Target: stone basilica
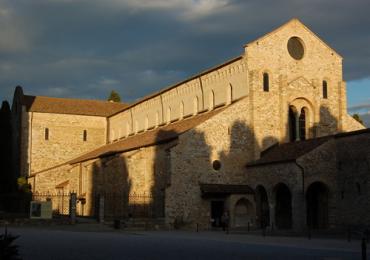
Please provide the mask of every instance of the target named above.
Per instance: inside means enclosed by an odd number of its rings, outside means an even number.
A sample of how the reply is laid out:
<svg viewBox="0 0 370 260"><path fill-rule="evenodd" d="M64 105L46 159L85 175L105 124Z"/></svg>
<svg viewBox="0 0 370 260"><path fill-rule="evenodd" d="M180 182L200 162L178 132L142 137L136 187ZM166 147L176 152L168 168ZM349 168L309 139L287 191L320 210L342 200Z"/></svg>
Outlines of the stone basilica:
<svg viewBox="0 0 370 260"><path fill-rule="evenodd" d="M77 214L85 216L96 216L101 198L105 198L104 213L106 217L133 217L137 215L153 218L162 218L169 227L176 225L205 228L218 225L223 211L229 211L231 227L244 227L248 225L257 228L273 226L279 229L340 228L346 225L370 225L370 132L346 113L346 88L342 73L342 57L298 20L294 19L275 30L245 45L242 55L130 104L24 95L21 87L16 87L12 108L12 117L15 175L27 177L34 193L78 193Z"/></svg>

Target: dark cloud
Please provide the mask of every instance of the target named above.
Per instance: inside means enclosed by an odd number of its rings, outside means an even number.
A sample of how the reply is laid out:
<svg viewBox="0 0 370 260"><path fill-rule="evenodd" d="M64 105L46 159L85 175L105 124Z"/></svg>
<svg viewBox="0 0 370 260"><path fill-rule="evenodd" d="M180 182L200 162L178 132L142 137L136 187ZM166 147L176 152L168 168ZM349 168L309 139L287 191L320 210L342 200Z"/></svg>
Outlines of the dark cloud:
<svg viewBox="0 0 370 260"><path fill-rule="evenodd" d="M31 94L91 98L106 98L111 89L117 89L125 100L130 101L171 84L242 53L244 44L270 31L293 17L300 19L344 57L345 80L351 80L370 77L370 36L368 29L370 18L367 12L370 8L369 0L347 1L340 0L322 1L295 1L291 0L275 1L210 0L107 0L103 1L93 0L5 0L0 3L0 26L8 29L0 31L0 98L10 98L14 87L19 84L24 86L25 92Z"/></svg>

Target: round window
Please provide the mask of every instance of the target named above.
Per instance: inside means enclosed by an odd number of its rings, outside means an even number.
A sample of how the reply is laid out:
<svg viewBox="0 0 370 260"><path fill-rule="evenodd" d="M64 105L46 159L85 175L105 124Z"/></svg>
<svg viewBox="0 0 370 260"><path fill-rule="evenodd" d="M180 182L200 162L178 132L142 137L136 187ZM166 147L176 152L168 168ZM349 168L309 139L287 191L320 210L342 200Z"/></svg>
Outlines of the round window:
<svg viewBox="0 0 370 260"><path fill-rule="evenodd" d="M215 160L214 162L213 160L213 169L217 171L220 170L221 166L221 162L219 160Z"/></svg>
<svg viewBox="0 0 370 260"><path fill-rule="evenodd" d="M300 38L296 37L291 37L288 41L287 48L290 55L290 56L296 60L300 60L303 58L304 54L304 49L303 42Z"/></svg>

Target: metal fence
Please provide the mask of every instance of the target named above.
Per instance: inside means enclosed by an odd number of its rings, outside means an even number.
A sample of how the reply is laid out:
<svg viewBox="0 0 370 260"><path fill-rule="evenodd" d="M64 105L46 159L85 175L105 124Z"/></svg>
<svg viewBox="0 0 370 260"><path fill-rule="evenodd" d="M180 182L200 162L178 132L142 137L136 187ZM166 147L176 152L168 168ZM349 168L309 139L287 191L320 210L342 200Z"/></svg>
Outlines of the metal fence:
<svg viewBox="0 0 370 260"><path fill-rule="evenodd" d="M53 215L69 215L70 211L70 202L71 194L69 193L42 193L35 192L32 196L32 200L37 201L51 201L52 205Z"/></svg>
<svg viewBox="0 0 370 260"><path fill-rule="evenodd" d="M104 198L104 218L137 218L144 217L142 218L153 217L163 217L164 213L164 196L153 196L150 194L128 194L130 195L119 193L106 193L104 194L97 194L95 201L98 201L101 196L105 197Z"/></svg>

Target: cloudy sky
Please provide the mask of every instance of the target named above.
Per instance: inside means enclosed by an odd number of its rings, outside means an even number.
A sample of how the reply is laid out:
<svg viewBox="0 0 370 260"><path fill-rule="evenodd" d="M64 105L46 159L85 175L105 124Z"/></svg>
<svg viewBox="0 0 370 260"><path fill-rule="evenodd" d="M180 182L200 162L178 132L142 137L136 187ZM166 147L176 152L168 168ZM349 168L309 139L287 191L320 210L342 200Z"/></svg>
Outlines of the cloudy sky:
<svg viewBox="0 0 370 260"><path fill-rule="evenodd" d="M283 0L277 1L254 0L98 0L0 0L0 98L11 100L15 85L22 85L26 94L82 98L105 99L112 89L117 89L124 101L132 101L144 95L165 87L212 66L239 55L243 52L242 45L268 32L296 16L344 57L344 76L347 83L349 109L351 113L356 112L366 113L370 111L370 0Z"/></svg>

